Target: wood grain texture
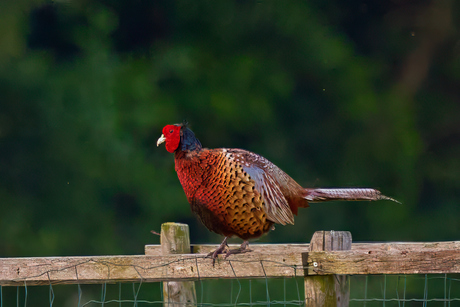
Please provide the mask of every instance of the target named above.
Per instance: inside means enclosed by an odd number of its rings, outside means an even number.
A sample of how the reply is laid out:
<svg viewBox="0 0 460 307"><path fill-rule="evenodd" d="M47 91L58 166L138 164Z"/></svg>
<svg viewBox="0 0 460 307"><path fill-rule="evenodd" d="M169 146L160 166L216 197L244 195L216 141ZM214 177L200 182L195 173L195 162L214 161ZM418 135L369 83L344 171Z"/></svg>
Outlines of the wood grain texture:
<svg viewBox="0 0 460 307"><path fill-rule="evenodd" d="M252 252L264 254L273 252L276 253L301 253L309 251L309 244L251 244L250 242L249 247L252 251ZM191 244L191 253L196 254L207 254L214 251L220 245L208 244ZM145 254L151 256L157 255L161 255L161 245L145 245ZM240 247L240 244L228 244L230 249L236 249Z"/></svg>
<svg viewBox="0 0 460 307"><path fill-rule="evenodd" d="M307 276L304 278L305 298L305 303L307 307L320 307L324 306L335 307L349 307L349 276L343 275L328 275L326 276ZM344 231L316 231L312 237L310 244L311 252L320 251L343 251L350 250L352 245L352 237L350 232ZM312 262L313 267L317 267L318 263L316 262ZM309 255L309 253L304 253L304 257ZM306 276L310 272L306 269Z"/></svg>
<svg viewBox="0 0 460 307"><path fill-rule="evenodd" d="M460 273L460 241L451 242L393 243L366 243L352 244L352 250L335 252L315 252L303 251L304 244L296 245L249 245L253 252L231 256L227 259L218 258L213 268L211 259L204 258L204 254L120 256L54 257L18 258L0 258L0 285L22 285L68 283L78 284L111 282L166 281L175 281L220 278L252 278L304 276L305 272L309 275L348 274L408 274L443 273ZM318 267L312 266L315 261Z"/></svg>
<svg viewBox="0 0 460 307"><path fill-rule="evenodd" d="M306 262L309 274L318 274L322 275L335 274L355 275L356 274L427 274L456 273L460 273L460 251L452 249L450 250L437 250L435 249L414 251L408 249L404 250L376 251L322 252L312 252L308 254L308 259ZM316 263L316 268L312 265Z"/></svg>
<svg viewBox="0 0 460 307"><path fill-rule="evenodd" d="M35 285L64 284L83 284L111 282L140 282L177 281L224 278L253 278L302 276L303 272L301 254L276 254L272 255L252 253L248 253L240 255L232 255L230 259L223 260L220 256L213 267L212 260L201 255L134 256L110 256L76 257L12 258L6 258L0 259L0 285Z"/></svg>
<svg viewBox="0 0 460 307"><path fill-rule="evenodd" d="M161 238L162 254L164 255L190 253L190 241L189 228L187 224L175 223L163 223L161 227ZM196 296L195 283L192 281L185 281L181 282L177 281L171 281L167 282L163 282L163 306L196 306Z"/></svg>
<svg viewBox="0 0 460 307"><path fill-rule="evenodd" d="M460 250L460 241L447 241L445 242L372 242L366 243L362 242L352 243L351 250L372 251L389 251L402 250L400 251L409 250L413 251L432 250ZM310 251L310 244L301 243L295 244L296 243L284 244L254 244L250 243L250 249L259 253L266 253L274 251L288 250L291 252L297 252L302 253L306 251ZM216 249L219 245L207 244L191 244L191 253L206 254ZM161 245L145 245L145 255L161 255ZM229 248L238 248L240 244L229 244Z"/></svg>

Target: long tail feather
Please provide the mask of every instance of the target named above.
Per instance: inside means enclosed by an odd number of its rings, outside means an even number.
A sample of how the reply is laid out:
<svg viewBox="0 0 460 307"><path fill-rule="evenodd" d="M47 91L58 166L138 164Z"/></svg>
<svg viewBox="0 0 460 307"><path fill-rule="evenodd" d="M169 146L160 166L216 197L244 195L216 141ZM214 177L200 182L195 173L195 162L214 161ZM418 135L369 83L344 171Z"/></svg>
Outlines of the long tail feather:
<svg viewBox="0 0 460 307"><path fill-rule="evenodd" d="M400 202L390 197L384 195L379 191L375 189L369 188L319 188L315 189L306 189L306 194L304 198L310 202L319 202L339 200L348 201L361 201L365 200L369 201L384 200L388 200L400 203Z"/></svg>

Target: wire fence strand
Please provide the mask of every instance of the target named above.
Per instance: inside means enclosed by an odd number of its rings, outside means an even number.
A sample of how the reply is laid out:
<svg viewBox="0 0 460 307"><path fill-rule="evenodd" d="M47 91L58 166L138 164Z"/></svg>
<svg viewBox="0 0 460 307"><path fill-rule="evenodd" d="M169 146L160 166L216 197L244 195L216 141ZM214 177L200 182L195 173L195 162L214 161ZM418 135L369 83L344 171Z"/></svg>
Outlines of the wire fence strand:
<svg viewBox="0 0 460 307"><path fill-rule="evenodd" d="M433 275L426 274L422 275L384 275L350 276L350 306L442 306L447 307L460 306L460 279L458 274L441 274ZM0 287L0 307L7 306L36 306L40 290L48 292L49 307L55 305L82 306L158 306L164 303L162 298L161 283L143 283L119 283L112 285L105 283L98 285L62 285L34 286ZM214 306L218 307L237 306L301 306L305 304L304 297L300 296L299 285L303 283L303 277L277 279L269 278L250 280L235 279L231 280L200 280L199 284L201 288L197 302L197 306ZM131 288L130 294L124 290ZM226 291L230 296L222 296Z"/></svg>

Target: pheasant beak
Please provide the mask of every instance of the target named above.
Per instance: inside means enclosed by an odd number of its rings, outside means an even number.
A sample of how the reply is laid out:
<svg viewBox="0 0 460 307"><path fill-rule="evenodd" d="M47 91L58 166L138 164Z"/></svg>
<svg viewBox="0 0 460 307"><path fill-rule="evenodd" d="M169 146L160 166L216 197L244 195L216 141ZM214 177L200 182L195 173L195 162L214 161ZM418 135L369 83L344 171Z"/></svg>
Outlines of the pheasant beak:
<svg viewBox="0 0 460 307"><path fill-rule="evenodd" d="M162 133L161 137L157 140L157 147L161 144L165 142L166 139L164 135Z"/></svg>

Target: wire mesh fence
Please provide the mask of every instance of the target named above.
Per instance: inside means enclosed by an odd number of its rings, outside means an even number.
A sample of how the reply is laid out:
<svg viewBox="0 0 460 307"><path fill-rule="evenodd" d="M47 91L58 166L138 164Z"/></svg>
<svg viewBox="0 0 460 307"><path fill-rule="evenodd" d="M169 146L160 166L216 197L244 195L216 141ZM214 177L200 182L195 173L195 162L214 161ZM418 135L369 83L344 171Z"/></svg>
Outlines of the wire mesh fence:
<svg viewBox="0 0 460 307"><path fill-rule="evenodd" d="M460 306L460 275L456 274L424 274L420 275L368 275L352 276L350 295L350 306L364 306L368 307L375 306L405 306L409 307L416 306Z"/></svg>
<svg viewBox="0 0 460 307"><path fill-rule="evenodd" d="M159 282L119 283L60 285L28 286L26 282L23 286L7 287L0 287L0 306L75 306L79 307L88 306L159 306L165 303L163 295L163 283ZM350 277L350 306L403 306L407 307L422 306L443 306L447 307L460 306L460 274L424 274L422 275L358 275ZM303 289L304 282L303 277L292 277L290 278L232 279L204 280L196 281L196 306L305 306L305 299Z"/></svg>

